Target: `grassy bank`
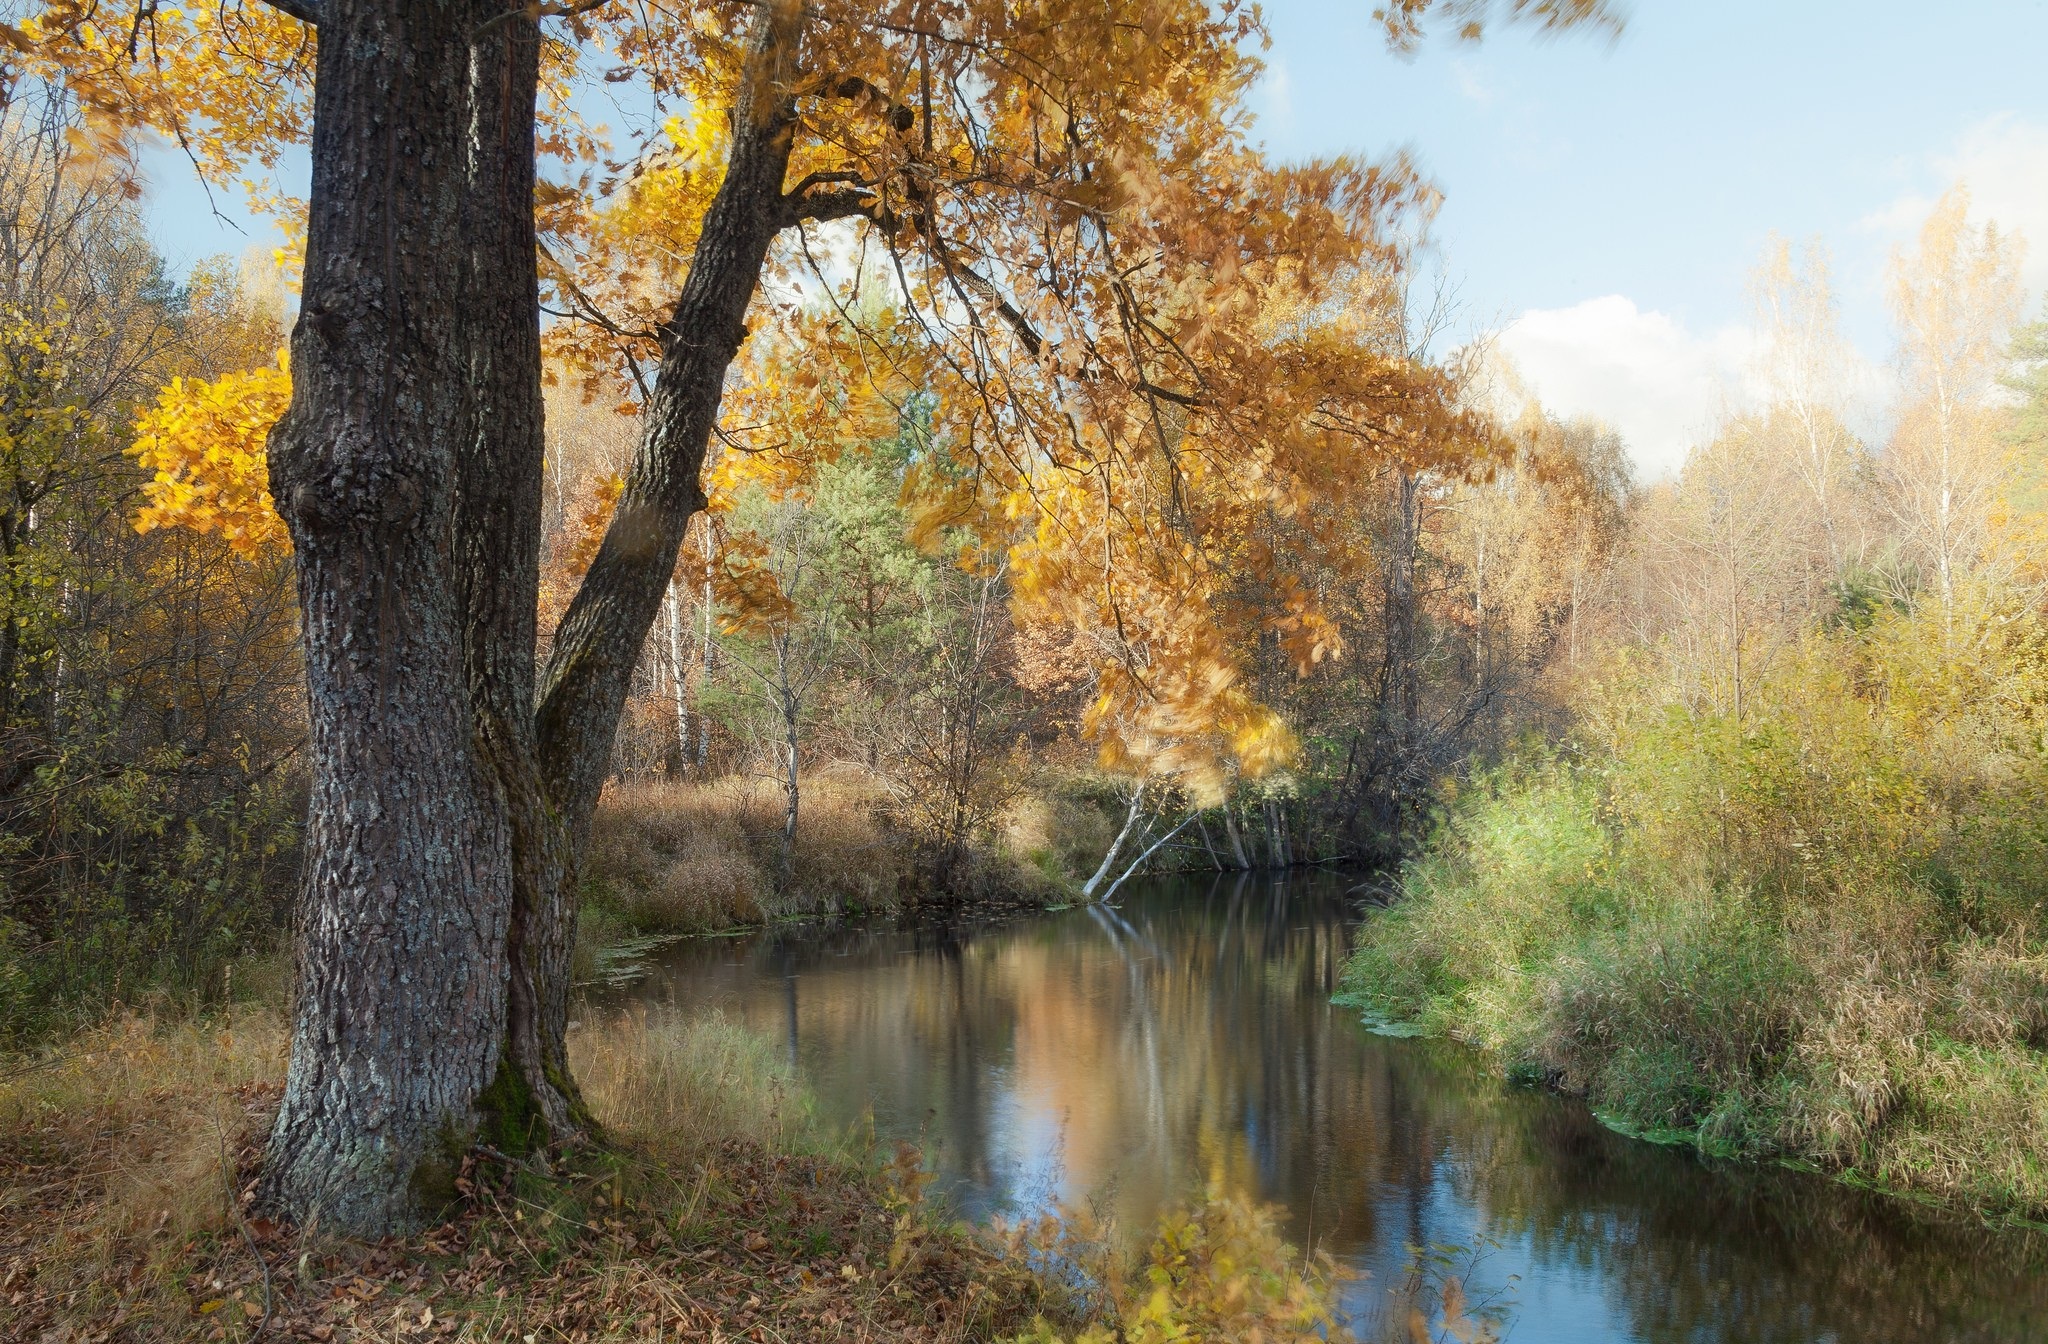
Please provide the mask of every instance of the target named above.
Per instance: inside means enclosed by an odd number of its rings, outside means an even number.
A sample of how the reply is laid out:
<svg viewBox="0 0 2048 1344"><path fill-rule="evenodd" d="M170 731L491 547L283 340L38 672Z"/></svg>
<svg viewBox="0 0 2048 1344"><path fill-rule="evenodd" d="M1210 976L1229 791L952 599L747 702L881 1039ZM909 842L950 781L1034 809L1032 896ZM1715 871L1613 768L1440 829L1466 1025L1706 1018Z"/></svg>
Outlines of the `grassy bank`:
<svg viewBox="0 0 2048 1344"><path fill-rule="evenodd" d="M40 1055L0 1063L0 1339L623 1340L719 1338L775 1340L1188 1339L1305 1339L1329 1322L1328 1267L1298 1257L1261 1213L1222 1201L1169 1217L1150 1246L1132 1250L1051 1222L976 1230L955 1224L929 1198L917 1153L904 1148L885 1158L820 1126L778 1050L727 1021L630 1014L589 1021L575 1032L572 1062L605 1129L605 1143L519 1164L482 1150L468 1156L446 1222L413 1236L368 1246L270 1222L251 1203L261 1144L281 1082L286 1040L276 1008L256 1005L198 1020L121 1015Z"/></svg>
<svg viewBox="0 0 2048 1344"><path fill-rule="evenodd" d="M1104 803L1082 785L1053 786L1015 798L993 835L976 837L938 873L929 842L899 825L888 795L856 773L828 773L804 779L799 821L786 873L781 854L784 796L775 782L736 776L707 783L636 782L608 788L595 819L584 884L584 941L593 946L635 935L717 932L786 918L892 913L920 903L1043 905L1065 900L1111 842L1115 828Z"/></svg>
<svg viewBox="0 0 2048 1344"><path fill-rule="evenodd" d="M1402 900L1366 921L1346 977L1349 992L1376 1014L1465 1039L1495 1055L1510 1072L1582 1094L1616 1126L1733 1155L1795 1159L1853 1178L2015 1219L2048 1219L2048 805L2043 622L2031 611L1977 609L1946 632L1900 616L1820 635L1785 653L1750 690L1741 716L1671 702L1623 670L1605 686L1569 755L1534 755L1478 780L1448 806L1425 855L1405 871Z"/></svg>

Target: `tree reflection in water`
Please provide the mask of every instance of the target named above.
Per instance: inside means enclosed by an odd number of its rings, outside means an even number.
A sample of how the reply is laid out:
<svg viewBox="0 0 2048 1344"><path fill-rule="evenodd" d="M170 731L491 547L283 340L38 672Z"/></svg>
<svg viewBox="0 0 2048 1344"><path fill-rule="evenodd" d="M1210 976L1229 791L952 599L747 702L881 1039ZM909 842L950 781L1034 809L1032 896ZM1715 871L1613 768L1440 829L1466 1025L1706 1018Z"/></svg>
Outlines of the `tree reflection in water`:
<svg viewBox="0 0 2048 1344"><path fill-rule="evenodd" d="M719 1006L789 1046L830 1119L921 1141L955 1204L968 1217L1090 1199L1129 1228L1144 1228L1162 1205L1214 1186L1284 1205L1294 1240L1309 1238L1368 1272L1348 1293L1364 1334L1404 1275L1412 1245L1490 1243L1472 1285L1481 1292L1512 1286L1512 1340L1545 1341L1750 1342L2016 1341L2048 1338L2048 1246L2035 1236L1991 1232L1791 1171L1724 1166L1610 1134L1576 1103L1501 1083L1459 1046L1373 1035L1330 1001L1355 919L1338 880L1301 876L1133 885L1114 909L1091 907L1007 922L780 928L739 940L701 940L670 948L633 996L684 1013Z"/></svg>

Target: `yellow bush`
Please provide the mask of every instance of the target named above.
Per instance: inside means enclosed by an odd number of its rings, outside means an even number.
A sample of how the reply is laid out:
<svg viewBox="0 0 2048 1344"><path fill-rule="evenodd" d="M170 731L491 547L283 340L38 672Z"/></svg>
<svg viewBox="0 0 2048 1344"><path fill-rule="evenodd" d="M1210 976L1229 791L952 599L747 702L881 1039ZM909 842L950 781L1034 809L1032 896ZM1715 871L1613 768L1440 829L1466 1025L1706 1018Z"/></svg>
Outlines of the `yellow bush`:
<svg viewBox="0 0 2048 1344"><path fill-rule="evenodd" d="M2048 619L2032 607L1975 595L1943 614L1882 612L1862 628L1816 631L1755 674L1741 716L1672 698L1641 663L1626 664L1593 695L1574 751L1485 774L1451 807L1428 852L1405 873L1406 902L1366 923L1350 971L1350 990L1377 1011L1473 1039L1521 1070L1581 1091L1621 1127L1687 1132L1709 1147L1794 1154L1865 1178L1964 1199L1985 1210L2036 1218L2048 1211L2048 1076L2038 1059L2048 1028Z"/></svg>
<svg viewBox="0 0 2048 1344"><path fill-rule="evenodd" d="M1278 1235L1274 1211L1213 1194L1192 1208L1171 1211L1162 1217L1150 1245L1136 1264L1099 1243L1083 1244L1077 1271L1093 1288L1092 1321L1071 1336L1072 1344L1171 1344L1175 1341L1259 1341L1269 1344L1340 1344L1353 1338L1336 1317L1335 1289L1349 1273L1324 1254L1305 1258ZM1046 1221L1012 1234L1013 1242L1043 1253L1062 1232ZM1041 1317L1031 1331L1017 1337L1018 1344L1064 1344L1066 1338L1054 1324Z"/></svg>

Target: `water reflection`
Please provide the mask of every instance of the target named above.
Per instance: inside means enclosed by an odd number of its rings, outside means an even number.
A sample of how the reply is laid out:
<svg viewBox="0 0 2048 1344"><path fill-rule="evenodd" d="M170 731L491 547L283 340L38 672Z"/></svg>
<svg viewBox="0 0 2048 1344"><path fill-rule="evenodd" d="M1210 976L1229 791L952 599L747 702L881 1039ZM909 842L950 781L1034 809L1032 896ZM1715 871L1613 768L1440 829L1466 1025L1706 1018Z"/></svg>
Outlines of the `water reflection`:
<svg viewBox="0 0 2048 1344"><path fill-rule="evenodd" d="M1368 1330L1416 1244L1491 1242L1475 1274L1480 1288L1511 1289L1513 1341L1779 1342L2016 1341L2048 1338L2048 1256L2040 1240L1937 1219L1796 1172L1721 1168L1605 1132L1580 1106L1498 1083L1456 1046L1374 1036L1329 1002L1354 918L1335 880L1160 884L1130 893L1117 909L1084 908L1010 923L889 929L803 928L673 947L635 993L688 1012L716 1005L787 1042L831 1119L850 1125L871 1112L879 1136L921 1139L958 1207L972 1217L1055 1200L1097 1200L1129 1227L1147 1224L1160 1205L1213 1184L1286 1206L1294 1239L1310 1238L1367 1271L1348 1301Z"/></svg>

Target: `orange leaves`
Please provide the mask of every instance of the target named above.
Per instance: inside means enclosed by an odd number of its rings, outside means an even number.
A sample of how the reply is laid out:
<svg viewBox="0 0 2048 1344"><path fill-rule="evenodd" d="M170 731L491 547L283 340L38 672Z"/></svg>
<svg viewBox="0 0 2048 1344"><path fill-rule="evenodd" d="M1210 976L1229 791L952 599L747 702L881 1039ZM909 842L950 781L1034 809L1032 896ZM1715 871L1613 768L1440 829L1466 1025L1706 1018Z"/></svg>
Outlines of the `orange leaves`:
<svg viewBox="0 0 2048 1344"><path fill-rule="evenodd" d="M677 578L695 591L708 585L721 612L720 627L724 634L763 637L788 627L798 614L794 603L784 591L773 569L771 548L767 541L749 530L731 529L707 557L684 549Z"/></svg>
<svg viewBox="0 0 2048 1344"><path fill-rule="evenodd" d="M1320 609L1320 605L1293 574L1282 575L1276 587L1282 613L1272 623L1280 638L1280 642L1299 676L1307 676L1314 666L1344 653L1344 642L1340 628Z"/></svg>
<svg viewBox="0 0 2048 1344"><path fill-rule="evenodd" d="M601 546L624 487L624 477L615 473L604 475L597 483L592 497L569 530L563 563L570 575L579 579L587 573Z"/></svg>
<svg viewBox="0 0 2048 1344"><path fill-rule="evenodd" d="M184 146L211 182L223 186L237 181L248 163L274 168L285 148L304 140L311 126L312 31L265 4L162 6L146 0L57 1L44 4L8 33L8 43L29 69L71 89L111 146L132 129L148 128Z"/></svg>
<svg viewBox="0 0 2048 1344"><path fill-rule="evenodd" d="M142 532L169 525L220 534L237 553L252 557L269 548L290 546L289 538L268 491L266 443L270 430L290 404L291 386L284 353L280 351L276 367L226 375L212 381L178 378L160 392L156 405L137 417L135 444L127 451L154 475L144 488L148 503L136 514L135 527Z"/></svg>

